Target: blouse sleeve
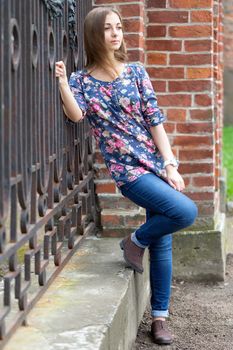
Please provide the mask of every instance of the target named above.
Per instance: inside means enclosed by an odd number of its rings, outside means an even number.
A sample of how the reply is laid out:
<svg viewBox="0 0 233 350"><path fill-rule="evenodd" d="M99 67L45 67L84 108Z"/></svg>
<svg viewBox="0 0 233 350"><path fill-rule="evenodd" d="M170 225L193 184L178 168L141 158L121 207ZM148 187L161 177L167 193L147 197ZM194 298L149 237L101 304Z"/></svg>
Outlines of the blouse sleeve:
<svg viewBox="0 0 233 350"><path fill-rule="evenodd" d="M160 110L157 104L157 99L151 82L148 74L145 69L143 65L138 65L137 68L137 72L138 84L139 92L141 97L142 109L143 116L149 127L155 126L165 121L167 119L166 118Z"/></svg>
<svg viewBox="0 0 233 350"><path fill-rule="evenodd" d="M79 72L72 72L69 79L69 85L72 92L79 107L82 111L82 117L80 121L85 117L87 110L87 105L82 88L81 75ZM68 118L67 117L66 122L69 124L76 124Z"/></svg>

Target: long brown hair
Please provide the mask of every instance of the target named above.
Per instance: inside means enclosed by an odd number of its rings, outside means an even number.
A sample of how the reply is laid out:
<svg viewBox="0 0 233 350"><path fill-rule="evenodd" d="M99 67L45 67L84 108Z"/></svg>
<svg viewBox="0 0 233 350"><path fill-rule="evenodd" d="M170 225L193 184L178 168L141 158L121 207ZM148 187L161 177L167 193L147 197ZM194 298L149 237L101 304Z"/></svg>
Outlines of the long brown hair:
<svg viewBox="0 0 233 350"><path fill-rule="evenodd" d="M90 11L87 15L84 22L84 45L86 53L86 62L85 67L91 71L94 67L100 67L105 69L114 79L115 75L112 73L118 74L107 54L107 50L105 45L104 28L106 16L112 12L116 13L120 20L122 27L123 25L122 17L116 8L112 7L97 7ZM123 38L120 48L114 52L115 59L120 62L126 62L127 60L126 46Z"/></svg>

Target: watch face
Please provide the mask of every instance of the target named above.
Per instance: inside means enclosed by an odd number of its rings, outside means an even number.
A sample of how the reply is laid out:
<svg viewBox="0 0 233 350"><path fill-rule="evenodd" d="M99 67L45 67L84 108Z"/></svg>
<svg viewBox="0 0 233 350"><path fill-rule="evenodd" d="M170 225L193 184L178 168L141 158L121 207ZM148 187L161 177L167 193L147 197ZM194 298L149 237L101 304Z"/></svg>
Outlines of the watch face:
<svg viewBox="0 0 233 350"><path fill-rule="evenodd" d="M164 162L164 166L166 166L170 164L171 165L177 168L178 168L179 163L178 162L174 157L173 159L167 160Z"/></svg>
<svg viewBox="0 0 233 350"><path fill-rule="evenodd" d="M177 159L172 159L170 163L172 165L175 167L179 166L178 165L177 161L175 160Z"/></svg>

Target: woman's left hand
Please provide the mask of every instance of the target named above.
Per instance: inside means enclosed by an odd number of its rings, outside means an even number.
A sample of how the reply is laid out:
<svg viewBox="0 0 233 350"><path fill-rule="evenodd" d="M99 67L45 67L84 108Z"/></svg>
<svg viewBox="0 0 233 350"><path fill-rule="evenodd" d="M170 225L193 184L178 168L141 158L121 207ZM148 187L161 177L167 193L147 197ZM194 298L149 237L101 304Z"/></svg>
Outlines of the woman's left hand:
<svg viewBox="0 0 233 350"><path fill-rule="evenodd" d="M175 189L179 191L183 191L185 187L184 181L182 177L174 166L170 165L168 165L167 167L166 165L167 181L170 185L171 186Z"/></svg>

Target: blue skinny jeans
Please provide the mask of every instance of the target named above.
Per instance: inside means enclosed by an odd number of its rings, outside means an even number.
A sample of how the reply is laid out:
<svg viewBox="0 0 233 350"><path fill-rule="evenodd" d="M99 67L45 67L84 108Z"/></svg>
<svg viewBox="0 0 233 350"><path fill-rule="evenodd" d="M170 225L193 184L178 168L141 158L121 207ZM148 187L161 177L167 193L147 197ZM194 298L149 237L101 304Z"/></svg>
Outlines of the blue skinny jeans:
<svg viewBox="0 0 233 350"><path fill-rule="evenodd" d="M144 248L148 247L150 259L150 275L151 297L151 315L154 317L168 317L168 312L171 292L172 272L172 233L192 225L196 218L197 214L197 207L194 202L182 193L172 188L166 181L152 173L148 173L141 176L136 180L128 183L120 187L122 194L138 205L146 209L146 222L139 227L131 236L132 241L140 247Z"/></svg>

